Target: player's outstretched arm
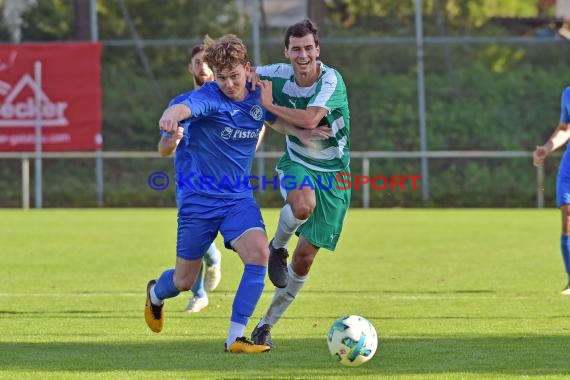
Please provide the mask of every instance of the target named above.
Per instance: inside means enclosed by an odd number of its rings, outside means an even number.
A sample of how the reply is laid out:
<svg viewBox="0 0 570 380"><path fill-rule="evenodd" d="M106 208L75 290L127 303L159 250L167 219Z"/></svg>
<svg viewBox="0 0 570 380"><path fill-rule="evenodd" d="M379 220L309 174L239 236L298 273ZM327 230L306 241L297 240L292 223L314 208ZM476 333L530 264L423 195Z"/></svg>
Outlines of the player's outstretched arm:
<svg viewBox="0 0 570 380"><path fill-rule="evenodd" d="M320 122L327 114L328 110L324 108L316 106L311 106L306 109L295 109L277 105L273 103L272 88L272 82L267 80L263 80L258 82L261 89L261 98L262 104L266 110L292 124L301 128L312 129L317 127Z"/></svg>
<svg viewBox="0 0 570 380"><path fill-rule="evenodd" d="M570 139L570 125L565 123L561 122L547 142L543 145L537 146L533 154L533 162L535 166L541 166L548 155L562 146Z"/></svg>
<svg viewBox="0 0 570 380"><path fill-rule="evenodd" d="M179 122L184 120L190 118L192 114L191 110L188 106L181 104L176 104L169 107L164 111L162 116L159 121L159 127L161 130L174 135L177 131L179 126Z"/></svg>
<svg viewBox="0 0 570 380"><path fill-rule="evenodd" d="M306 129L297 127L289 123L282 118L278 118L276 121L270 124L271 128L280 133L295 136L306 146L312 148L319 148L320 144L319 141L325 140L332 137L332 131L330 127L323 126L312 129Z"/></svg>
<svg viewBox="0 0 570 380"><path fill-rule="evenodd" d="M183 136L184 129L182 127L178 127L177 133L174 135L169 135L167 136L163 135L159 141L157 148L158 152L159 152L160 156L168 156L172 154L176 149L179 143Z"/></svg>
<svg viewBox="0 0 570 380"><path fill-rule="evenodd" d="M256 145L255 151L257 152L262 144L263 142L267 127L265 126L270 124L268 123L270 122L265 122L260 132L260 134L257 142Z"/></svg>

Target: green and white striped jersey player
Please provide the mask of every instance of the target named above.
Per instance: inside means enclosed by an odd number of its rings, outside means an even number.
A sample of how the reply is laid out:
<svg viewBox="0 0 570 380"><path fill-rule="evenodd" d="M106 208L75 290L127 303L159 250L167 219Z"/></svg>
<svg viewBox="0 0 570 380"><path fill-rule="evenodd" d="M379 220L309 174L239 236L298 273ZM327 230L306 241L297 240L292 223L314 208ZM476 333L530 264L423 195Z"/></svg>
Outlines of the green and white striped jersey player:
<svg viewBox="0 0 570 380"><path fill-rule="evenodd" d="M306 147L294 136L286 135L286 154L289 159L313 170L327 172L335 172L344 170L348 167L350 159L350 121L346 88L343 79L339 72L317 60L320 70L317 81L308 87L301 87L295 80L294 68L291 64L281 63L258 67L255 69L261 80L270 80L272 84L272 90L273 99L276 104L290 108L305 110L310 107L320 107L328 111L325 117L317 125L326 125L332 128L332 137L322 142L322 146L318 150Z"/></svg>
<svg viewBox="0 0 570 380"><path fill-rule="evenodd" d="M278 118L274 129L286 133L286 152L275 167L283 182L282 193L286 192L286 204L281 211L275 235L269 245L270 254L268 266L268 273L271 281L277 287L271 305L252 334L252 340L258 344L272 345L270 331L296 297L306 280L314 259L320 248L334 250L342 230L344 219L350 203L351 191L339 183L339 178L349 174L350 122L347 94L344 82L339 72L317 60L320 53L317 26L310 20L305 20L289 27L285 34L285 55L290 64L275 64L256 68L262 90L262 105ZM290 130L281 125L284 123L315 132L315 136L324 131L328 132L327 137L321 141L317 148L302 144L301 140L289 135ZM287 266L287 246L294 232L299 238L291 262Z"/></svg>

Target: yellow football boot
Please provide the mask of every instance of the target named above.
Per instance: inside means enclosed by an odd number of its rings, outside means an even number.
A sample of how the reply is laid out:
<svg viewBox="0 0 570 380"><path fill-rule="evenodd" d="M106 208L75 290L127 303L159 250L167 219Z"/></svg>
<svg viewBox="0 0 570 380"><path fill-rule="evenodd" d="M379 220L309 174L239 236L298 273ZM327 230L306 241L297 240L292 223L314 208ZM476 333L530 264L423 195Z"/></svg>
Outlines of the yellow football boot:
<svg viewBox="0 0 570 380"><path fill-rule="evenodd" d="M144 312L145 320L148 326L153 332L158 333L162 331L164 324L165 317L164 316L164 304L157 306L151 303L150 292L151 287L156 284L156 280L150 280L147 285L147 291L145 308Z"/></svg>
<svg viewBox="0 0 570 380"><path fill-rule="evenodd" d="M228 347L224 348L226 352L235 353L259 353L266 352L271 350L271 346L262 345L258 345L249 340L244 337L239 337Z"/></svg>

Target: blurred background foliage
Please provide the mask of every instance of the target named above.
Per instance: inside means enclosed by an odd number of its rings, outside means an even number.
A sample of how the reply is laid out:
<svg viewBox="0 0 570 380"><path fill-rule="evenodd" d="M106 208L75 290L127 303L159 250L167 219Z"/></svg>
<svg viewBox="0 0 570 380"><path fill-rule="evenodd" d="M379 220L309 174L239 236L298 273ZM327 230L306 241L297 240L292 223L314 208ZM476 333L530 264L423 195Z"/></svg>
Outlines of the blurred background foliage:
<svg viewBox="0 0 570 380"><path fill-rule="evenodd" d="M551 134L558 121L560 92L570 81L567 65L569 45L558 33L564 22L555 17L555 1L535 0L425 0L423 4L427 138L429 150L531 150ZM103 45L103 133L105 150L154 150L158 139L157 120L170 98L189 89L192 83L186 69L190 48L207 34L215 38L228 32L243 37L251 52L250 1L200 0L97 0L98 36ZM307 13L317 21L322 31L321 59L328 65L337 68L343 76L348 88L351 113L351 147L353 151L398 150L419 150L417 65L413 1L373 0L309 0ZM534 206L536 190L535 172L528 159L485 160L447 159L430 160L431 198L427 206ZM88 30L77 19L89 1L79 0L21 0L29 5L21 19L21 42L71 41L88 38ZM174 200L156 192L130 191L138 186L137 179L146 181L140 161L106 164L106 205L172 205ZM285 27L271 25L271 8L276 1L259 1L261 18L261 64L284 61L282 36ZM372 192L371 206L423 206L419 192ZM383 159L374 161L370 172L386 174L418 174L419 162L408 159ZM46 196L46 205L91 205L90 196L73 196L73 183L66 187L71 195L59 198ZM0 182L8 197L0 206L14 206L19 203L17 185ZM270 132L263 147L267 151L283 150L283 137ZM8 42L13 38L10 22L0 21L0 41ZM506 37L530 37L543 43L520 43L500 40ZM4 165L0 174L18 178L17 165ZM278 194L264 194L263 205L279 205ZM84 168L73 170L88 183L92 182L91 173ZM546 165L547 175L555 176L556 162ZM54 165L54 170L66 171L66 159ZM150 166L164 166L163 159L143 167L150 174ZM553 202L553 188L547 187L546 202ZM359 205L361 194L354 191L354 204ZM360 171L360 162L353 161L353 171ZM120 177L119 166L123 172L140 174ZM270 175L273 163L268 159L266 171ZM10 0L0 0L5 12Z"/></svg>

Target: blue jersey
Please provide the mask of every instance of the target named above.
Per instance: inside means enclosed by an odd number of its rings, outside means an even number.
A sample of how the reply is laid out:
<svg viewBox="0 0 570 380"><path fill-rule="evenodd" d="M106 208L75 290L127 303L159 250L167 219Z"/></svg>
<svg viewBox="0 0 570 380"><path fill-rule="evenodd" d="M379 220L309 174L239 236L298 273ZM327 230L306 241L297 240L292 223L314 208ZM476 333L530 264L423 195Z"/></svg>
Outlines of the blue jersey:
<svg viewBox="0 0 570 380"><path fill-rule="evenodd" d="M184 129L183 136L174 151L174 155L173 159L174 163L174 171L175 175L174 178L176 182L177 180L176 173L180 172L180 163L184 160L185 152L184 148L186 144L187 140L187 133L189 124L189 120L179 124ZM179 101L183 101L193 90L184 93L179 95L174 98L169 102L168 107L178 103ZM177 182L176 191L176 202L178 206L180 202L179 195L179 187ZM172 134L160 130L160 136L172 138Z"/></svg>
<svg viewBox="0 0 570 380"><path fill-rule="evenodd" d="M560 123L570 124L570 87L566 87L562 92L561 97L561 106ZM570 174L570 154L567 154L568 148L563 156L561 161L561 165L560 169Z"/></svg>
<svg viewBox="0 0 570 380"><path fill-rule="evenodd" d="M570 204L570 154L567 148L563 155L558 169L557 184L557 203L558 207L563 205ZM561 106L560 123L570 124L570 87L568 87L563 90L561 97Z"/></svg>
<svg viewBox="0 0 570 380"><path fill-rule="evenodd" d="M184 128L183 136L178 145L174 153L174 169L175 175L181 170L180 164L184 158L185 154L185 146L188 139L188 128L191 121L187 120L179 124ZM179 103L189 96L194 90L192 90L185 93L179 95L171 100L168 105L169 107L175 104Z"/></svg>
<svg viewBox="0 0 570 380"><path fill-rule="evenodd" d="M248 91L244 100L236 102L230 99L221 91L216 82L207 82L200 88L177 97L171 102L188 106L192 112L191 118L183 122L188 122L185 144L178 147L176 154L175 174L179 187L180 195L198 194L222 198L240 198L252 196L252 191L248 182L256 146L266 115L265 110L261 107L260 90Z"/></svg>
<svg viewBox="0 0 570 380"><path fill-rule="evenodd" d="M570 122L570 87L568 87L563 90L561 97L561 109L560 122L563 123L569 124Z"/></svg>

